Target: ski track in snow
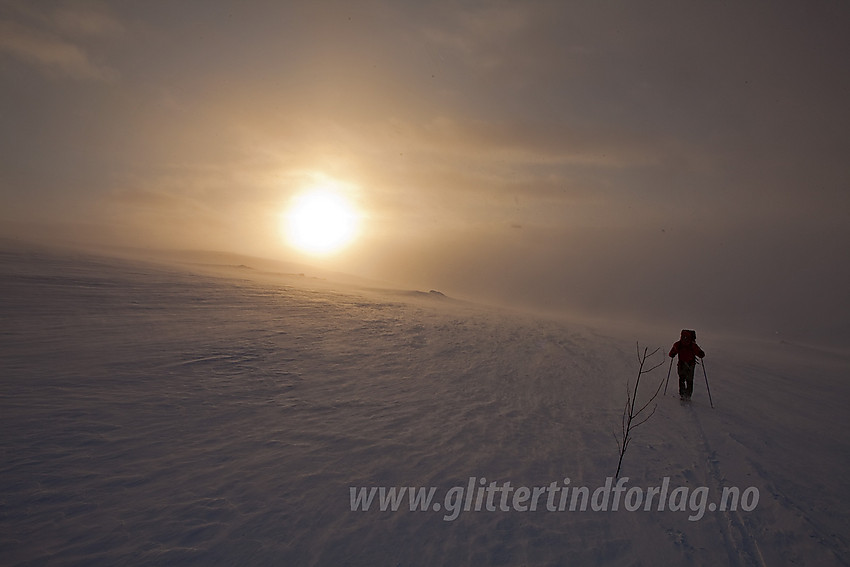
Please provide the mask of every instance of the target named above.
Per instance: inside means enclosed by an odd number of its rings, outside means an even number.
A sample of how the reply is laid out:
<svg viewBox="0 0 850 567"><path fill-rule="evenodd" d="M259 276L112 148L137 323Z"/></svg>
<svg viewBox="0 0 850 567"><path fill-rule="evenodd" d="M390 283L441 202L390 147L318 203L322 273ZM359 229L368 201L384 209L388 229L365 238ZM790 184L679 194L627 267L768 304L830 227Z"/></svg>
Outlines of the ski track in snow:
<svg viewBox="0 0 850 567"><path fill-rule="evenodd" d="M717 513L723 518L720 522L723 535L730 553L729 564L754 565L764 566L765 562L757 541L750 534L739 511L726 509ZM724 479L716 453L711 447L696 412L692 412L699 438L703 448L702 452L706 457L706 462L710 486L716 493L720 493L724 485Z"/></svg>
<svg viewBox="0 0 850 567"><path fill-rule="evenodd" d="M656 416L635 430L621 472L631 486L656 487L668 475L672 486L709 487L715 500L724 486L758 487L761 499L755 511L706 512L701 521L688 521L689 512L465 512L449 523L436 512L350 511L349 486L438 486L438 496L474 477L532 487L571 478L571 486L600 487L617 467L616 434L629 381L635 379L635 341L665 353L679 332L634 336L613 323L601 331L573 322L544 319L416 292L360 289L294 275L251 279L225 271L184 269L76 254L3 250L0 254L0 372L0 488L0 562L4 565L699 565L848 565L850 443L846 431L848 358L794 346L702 337L716 409L710 408L698 374L694 402L684 408L672 394L659 398ZM667 363L641 382L643 396L666 375Z"/></svg>

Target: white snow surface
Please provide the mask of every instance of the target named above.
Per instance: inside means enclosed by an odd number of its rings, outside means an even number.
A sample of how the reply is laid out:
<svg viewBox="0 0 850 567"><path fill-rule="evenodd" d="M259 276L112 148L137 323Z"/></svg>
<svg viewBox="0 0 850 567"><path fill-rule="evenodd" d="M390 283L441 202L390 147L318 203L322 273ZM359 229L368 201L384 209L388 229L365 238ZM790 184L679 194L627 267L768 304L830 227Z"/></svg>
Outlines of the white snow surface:
<svg viewBox="0 0 850 567"><path fill-rule="evenodd" d="M470 477L531 488L570 478L572 486L600 487L616 470L622 409L637 372L636 344L661 349L655 358L664 365L641 379L642 402L668 373L666 353L681 330L608 324L592 327L571 319L535 316L455 300L437 294L361 287L298 275L260 273L245 267L170 266L82 254L5 247L0 258L0 560L1 565L333 565L848 565L850 561L850 461L848 353L792 344L699 334L715 408L709 406L702 370L698 368L694 401L683 407L676 395L675 370L652 418L635 430L620 473L630 486L657 487L668 476L671 486L709 487L712 501L723 487L758 488L760 498L754 511L713 511L692 522L687 511L486 511L464 511L452 522L436 511L351 511L350 487L437 487L437 502L451 487L466 486Z"/></svg>

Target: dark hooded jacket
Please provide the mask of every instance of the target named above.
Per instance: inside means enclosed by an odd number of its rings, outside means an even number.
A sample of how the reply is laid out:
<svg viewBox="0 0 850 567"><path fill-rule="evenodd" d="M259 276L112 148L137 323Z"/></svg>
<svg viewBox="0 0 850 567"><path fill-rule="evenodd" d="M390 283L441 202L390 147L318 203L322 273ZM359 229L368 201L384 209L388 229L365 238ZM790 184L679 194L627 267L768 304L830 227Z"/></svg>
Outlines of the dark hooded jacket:
<svg viewBox="0 0 850 567"><path fill-rule="evenodd" d="M677 355L679 356L679 362L691 364L694 362L696 357L703 358L706 354L697 344L695 340L695 332L688 330L682 330L680 340L674 343L669 355L672 358Z"/></svg>

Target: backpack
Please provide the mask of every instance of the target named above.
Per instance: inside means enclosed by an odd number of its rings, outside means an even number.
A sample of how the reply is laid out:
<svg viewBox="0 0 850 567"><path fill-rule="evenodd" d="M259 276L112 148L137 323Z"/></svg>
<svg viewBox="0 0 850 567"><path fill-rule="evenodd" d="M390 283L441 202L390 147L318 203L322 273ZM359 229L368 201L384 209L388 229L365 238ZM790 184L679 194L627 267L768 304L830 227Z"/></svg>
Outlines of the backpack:
<svg viewBox="0 0 850 567"><path fill-rule="evenodd" d="M686 333L690 335L692 341L696 343L696 334L695 330L689 330L683 329L682 332L683 336Z"/></svg>

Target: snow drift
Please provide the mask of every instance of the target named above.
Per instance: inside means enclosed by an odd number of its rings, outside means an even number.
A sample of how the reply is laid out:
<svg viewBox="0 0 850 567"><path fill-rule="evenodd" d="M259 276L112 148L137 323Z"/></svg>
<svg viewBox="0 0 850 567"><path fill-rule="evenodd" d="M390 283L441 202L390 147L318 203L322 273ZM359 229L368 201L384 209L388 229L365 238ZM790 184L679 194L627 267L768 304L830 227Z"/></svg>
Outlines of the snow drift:
<svg viewBox="0 0 850 567"><path fill-rule="evenodd" d="M597 328L461 302L441 294L372 289L295 274L257 274L245 267L169 266L79 254L5 248L0 265L0 412L1 444L0 557L4 565L732 565L793 564L848 565L850 443L847 435L848 355L843 352L701 334L716 410L709 407L699 373L693 405L684 408L669 390L651 420L635 431L620 474L633 486L658 486L666 476L672 486L707 487L714 496L725 487L755 487L761 496L754 511L707 511L697 522L676 511L549 511L542 504L536 511L469 510L446 522L445 511L351 511L351 487L436 487L440 495L473 479L540 488L569 479L572 486L602 487L617 467L616 433L629 382L636 371L635 341L668 349L680 329L631 331L612 323ZM667 365L645 378L647 388L664 378Z"/></svg>

